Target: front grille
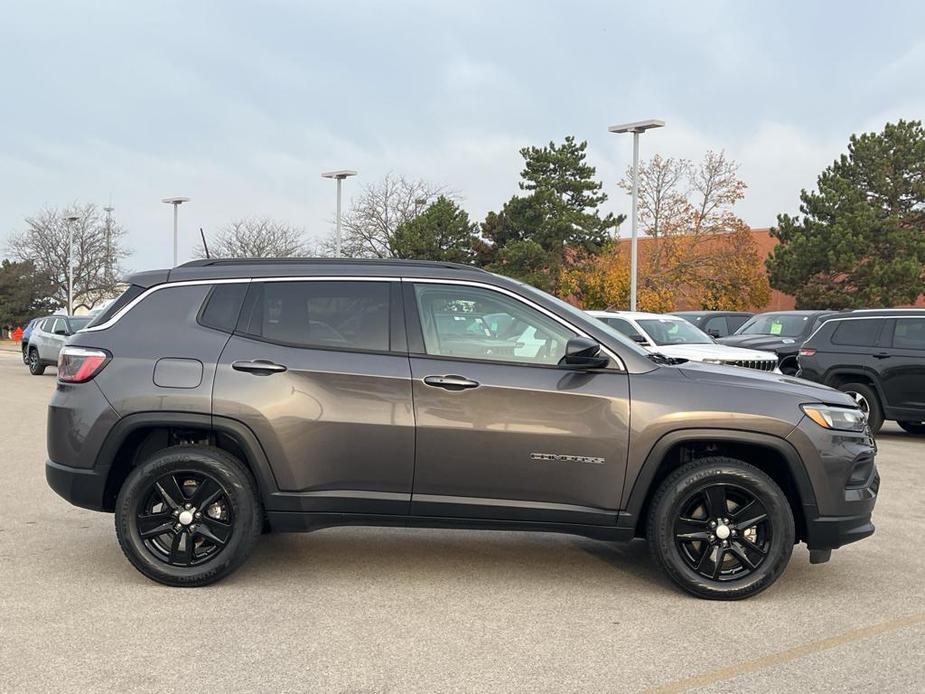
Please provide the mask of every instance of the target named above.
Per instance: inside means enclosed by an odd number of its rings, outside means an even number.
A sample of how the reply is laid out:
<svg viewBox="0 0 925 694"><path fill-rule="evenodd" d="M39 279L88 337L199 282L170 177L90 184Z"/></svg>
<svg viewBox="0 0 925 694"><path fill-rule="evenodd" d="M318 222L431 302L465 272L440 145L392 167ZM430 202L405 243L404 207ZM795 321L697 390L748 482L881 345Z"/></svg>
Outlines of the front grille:
<svg viewBox="0 0 925 694"><path fill-rule="evenodd" d="M746 368L755 369L763 371L773 371L777 365L777 360L734 360L723 362L726 364Z"/></svg>

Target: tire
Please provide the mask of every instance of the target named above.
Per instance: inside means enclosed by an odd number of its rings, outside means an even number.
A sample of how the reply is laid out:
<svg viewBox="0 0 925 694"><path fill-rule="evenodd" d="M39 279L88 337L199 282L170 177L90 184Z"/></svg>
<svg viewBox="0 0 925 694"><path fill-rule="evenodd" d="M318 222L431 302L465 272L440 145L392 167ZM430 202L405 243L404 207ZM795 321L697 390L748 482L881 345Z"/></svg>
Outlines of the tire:
<svg viewBox="0 0 925 694"><path fill-rule="evenodd" d="M782 374L789 376L796 376L799 370L799 367L795 360L789 359L783 362L779 367Z"/></svg>
<svg viewBox="0 0 925 694"><path fill-rule="evenodd" d="M899 426L908 433L920 435L925 433L925 423L921 422L903 421L898 421Z"/></svg>
<svg viewBox="0 0 925 694"><path fill-rule="evenodd" d="M858 405L867 416L867 421L872 434L878 433L882 426L884 420L882 407L877 394L873 388L869 385L861 383L846 383L837 386L837 389L849 395L854 398Z"/></svg>
<svg viewBox="0 0 925 694"><path fill-rule="evenodd" d="M44 374L46 367L46 365L41 362L37 349L33 348L29 350L28 366L30 374L36 376L40 376Z"/></svg>
<svg viewBox="0 0 925 694"><path fill-rule="evenodd" d="M28 365L29 363L28 345L24 344L22 347L22 360L24 364Z"/></svg>
<svg viewBox="0 0 925 694"><path fill-rule="evenodd" d="M238 459L217 448L182 445L161 450L132 470L119 492L115 512L115 529L121 547L128 560L145 576L165 585L183 587L203 586L224 578L238 568L248 557L262 529L263 511L254 480L249 471ZM148 537L142 537L142 530L149 530Z"/></svg>
<svg viewBox="0 0 925 694"><path fill-rule="evenodd" d="M689 593L701 598L720 600L734 600L748 598L766 589L776 581L788 564L795 540L795 526L790 504L780 487L762 471L740 460L724 457L707 457L688 464L671 473L659 487L651 503L648 521L648 541L652 555L674 583ZM719 522L724 517L728 523Z"/></svg>

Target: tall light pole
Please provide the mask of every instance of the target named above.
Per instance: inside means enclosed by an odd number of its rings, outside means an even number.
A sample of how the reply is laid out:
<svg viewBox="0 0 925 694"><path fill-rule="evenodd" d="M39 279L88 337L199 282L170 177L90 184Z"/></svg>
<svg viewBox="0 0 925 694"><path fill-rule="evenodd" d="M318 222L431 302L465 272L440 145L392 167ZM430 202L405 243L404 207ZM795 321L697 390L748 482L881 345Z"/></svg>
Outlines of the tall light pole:
<svg viewBox="0 0 925 694"><path fill-rule="evenodd" d="M68 280L67 303L67 315L73 315L73 277L74 273L73 250L73 224L81 218L76 215L70 215L66 217L68 236Z"/></svg>
<svg viewBox="0 0 925 694"><path fill-rule="evenodd" d="M325 178L335 179L337 183L336 223L335 246L335 256L339 258L342 254L341 210L342 190L342 183L345 178L352 176L357 175L357 172L352 170L339 170L337 171L324 172L320 175Z"/></svg>
<svg viewBox="0 0 925 694"><path fill-rule="evenodd" d="M177 266L178 262L178 209L181 204L191 201L189 197L177 196L162 199L163 203L173 205L173 267Z"/></svg>
<svg viewBox="0 0 925 694"><path fill-rule="evenodd" d="M608 128L609 132L621 134L626 133L633 133L633 171L632 194L631 249L630 305L630 311L636 311L637 287L637 252L638 230L638 169L639 147L639 135L649 129L662 127L666 124L660 120L651 119L635 122L615 125Z"/></svg>
<svg viewBox="0 0 925 694"><path fill-rule="evenodd" d="M115 208L111 206L111 201L110 204L103 208L106 213L106 281L111 283L112 277L112 262L111 239L111 215Z"/></svg>

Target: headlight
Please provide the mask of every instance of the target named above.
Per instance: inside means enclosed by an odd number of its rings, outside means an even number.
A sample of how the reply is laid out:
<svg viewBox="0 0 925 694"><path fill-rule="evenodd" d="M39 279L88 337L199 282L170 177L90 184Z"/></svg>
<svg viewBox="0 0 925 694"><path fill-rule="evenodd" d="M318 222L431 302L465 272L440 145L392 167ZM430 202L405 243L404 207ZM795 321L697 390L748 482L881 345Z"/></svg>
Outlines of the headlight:
<svg viewBox="0 0 925 694"><path fill-rule="evenodd" d="M867 423L864 414L858 409L839 407L817 404L805 404L800 406L805 414L821 427L833 430L864 432Z"/></svg>

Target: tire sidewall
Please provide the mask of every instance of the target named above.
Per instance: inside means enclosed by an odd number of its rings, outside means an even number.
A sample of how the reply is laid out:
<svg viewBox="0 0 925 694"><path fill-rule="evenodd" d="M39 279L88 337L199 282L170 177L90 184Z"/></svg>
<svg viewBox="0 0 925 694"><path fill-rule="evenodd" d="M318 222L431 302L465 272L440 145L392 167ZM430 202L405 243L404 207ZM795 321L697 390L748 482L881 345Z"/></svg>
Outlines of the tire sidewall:
<svg viewBox="0 0 925 694"><path fill-rule="evenodd" d="M153 580L175 586L196 586L211 583L231 573L246 559L261 529L262 511L251 476L234 458L217 449L181 446L163 450L131 472L120 490L116 504L115 525L120 544L127 557L138 570ZM138 533L136 511L143 495L147 495L154 482L165 475L183 471L208 474L217 480L226 491L234 522L231 539L214 558L200 565L189 567L172 566L156 558L146 546Z"/></svg>
<svg viewBox="0 0 925 694"><path fill-rule="evenodd" d="M29 352L28 367L31 374L36 376L43 375L45 368L42 364L37 350L33 348Z"/></svg>
<svg viewBox="0 0 925 694"><path fill-rule="evenodd" d="M795 537L795 528L791 508L782 491L767 475L750 465L731 459L714 458L680 469L666 480L650 520L650 543L656 558L673 581L692 594L705 598L731 600L749 597L769 587L785 569L791 556ZM700 575L688 566L674 542L674 524L684 502L700 488L722 483L742 487L761 500L767 510L772 530L772 537L767 557L759 568L745 577L728 581L715 581Z"/></svg>

